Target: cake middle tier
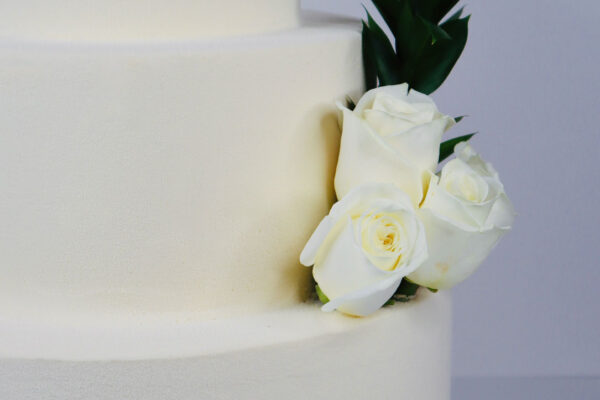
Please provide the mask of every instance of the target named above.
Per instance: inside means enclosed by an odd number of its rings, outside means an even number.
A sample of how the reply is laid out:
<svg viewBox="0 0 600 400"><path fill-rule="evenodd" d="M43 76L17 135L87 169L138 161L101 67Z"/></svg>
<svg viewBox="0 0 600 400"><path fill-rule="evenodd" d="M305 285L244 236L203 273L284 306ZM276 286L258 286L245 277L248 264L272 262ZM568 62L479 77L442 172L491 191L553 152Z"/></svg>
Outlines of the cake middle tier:
<svg viewBox="0 0 600 400"><path fill-rule="evenodd" d="M334 102L361 91L360 36L355 28L338 24L298 29L283 33L216 41L134 45L79 45L0 42L0 180L3 186L0 195L0 304L1 312L27 312L43 308L43 312L133 313L265 310L301 301L310 282L310 270L299 266L298 255L313 229L335 199L332 184L340 136Z"/></svg>

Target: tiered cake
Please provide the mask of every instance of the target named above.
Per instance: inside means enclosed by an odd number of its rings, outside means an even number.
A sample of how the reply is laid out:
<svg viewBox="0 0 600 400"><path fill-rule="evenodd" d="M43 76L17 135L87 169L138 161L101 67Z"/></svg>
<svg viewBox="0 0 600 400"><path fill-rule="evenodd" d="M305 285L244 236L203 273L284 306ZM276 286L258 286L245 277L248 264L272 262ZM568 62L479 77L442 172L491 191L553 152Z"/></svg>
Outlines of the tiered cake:
<svg viewBox="0 0 600 400"><path fill-rule="evenodd" d="M383 310L365 320L324 313L305 303L310 289L310 271L298 264L298 255L313 229L336 198L332 186L340 135L334 101L362 94L361 45L358 24L314 15L300 19L296 0L133 0L127 1L11 0L0 3L0 249L0 398L5 399L355 399L408 399L439 400L449 397L450 308L448 295L424 296L412 303Z"/></svg>

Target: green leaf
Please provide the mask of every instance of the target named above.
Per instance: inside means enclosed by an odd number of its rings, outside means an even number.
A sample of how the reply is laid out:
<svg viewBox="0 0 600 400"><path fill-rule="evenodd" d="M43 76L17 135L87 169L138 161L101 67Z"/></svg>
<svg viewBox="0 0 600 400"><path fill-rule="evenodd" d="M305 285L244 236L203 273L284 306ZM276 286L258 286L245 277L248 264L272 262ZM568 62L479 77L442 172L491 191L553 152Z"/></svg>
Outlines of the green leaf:
<svg viewBox="0 0 600 400"><path fill-rule="evenodd" d="M411 282L408 278L404 278L401 283L397 291L396 290L396 295L414 296L420 286L418 284Z"/></svg>
<svg viewBox="0 0 600 400"><path fill-rule="evenodd" d="M436 293L440 290L432 288L431 288L427 288L430 292L435 293Z"/></svg>
<svg viewBox="0 0 600 400"><path fill-rule="evenodd" d="M418 14L432 23L437 25L441 21L443 17L447 15L450 11L458 2L458 0L411 0L414 8Z"/></svg>
<svg viewBox="0 0 600 400"><path fill-rule="evenodd" d="M415 15L409 1L404 0L401 3L395 27L390 27L394 33L396 53L402 68L401 74L404 78L403 82L411 83L411 79L417 66L418 56L426 46L430 45L432 40L431 30L428 26L425 20Z"/></svg>
<svg viewBox="0 0 600 400"><path fill-rule="evenodd" d="M468 33L468 17L461 19L462 9L458 10L443 23L439 25L442 20L458 2L458 0L371 0L394 36L395 45L392 44L383 30L373 19L367 10L367 22L363 24L363 52L366 89L371 89L378 86L392 85L407 82L410 88L429 95L443 83L453 68L465 47Z"/></svg>
<svg viewBox="0 0 600 400"><path fill-rule="evenodd" d="M408 279L404 278L401 283L399 287L393 297L393 300L400 302L406 302L410 301L415 298L417 292L420 286L416 284L409 281Z"/></svg>
<svg viewBox="0 0 600 400"><path fill-rule="evenodd" d="M400 303L405 303L409 302L415 298L417 296L413 296L409 297L400 295L396 295L394 298L394 302L396 301Z"/></svg>
<svg viewBox="0 0 600 400"><path fill-rule="evenodd" d="M370 60L364 65L370 68L369 74L372 74L372 68L374 67L379 80L379 84L384 86L402 83L400 76L400 66L393 47L384 31L381 28L373 19L371 15L367 12L368 20L367 24L363 24L363 35L364 45L368 47L368 52L367 56Z"/></svg>
<svg viewBox="0 0 600 400"><path fill-rule="evenodd" d="M463 51L467 42L469 17L461 19L456 19L450 20L441 25L441 28L453 39L449 40L438 40L433 45L426 47L419 57L416 63L419 67L412 78L411 87L425 94L431 94L444 82L456 63Z"/></svg>
<svg viewBox="0 0 600 400"><path fill-rule="evenodd" d="M330 300L329 299L322 291L318 285L315 286L315 287L317 295L319 299L323 304L327 304Z"/></svg>
<svg viewBox="0 0 600 400"><path fill-rule="evenodd" d="M365 84L367 91L377 87L377 68L375 63L376 55L374 49L371 44L371 34L365 22L363 20L362 43L363 61Z"/></svg>
<svg viewBox="0 0 600 400"><path fill-rule="evenodd" d="M394 35L396 35L396 29L398 25L398 18L404 5L405 0L372 0L373 3Z"/></svg>
<svg viewBox="0 0 600 400"><path fill-rule="evenodd" d="M465 115L457 117L454 118L455 122L456 123L458 124L460 122L467 116Z"/></svg>
<svg viewBox="0 0 600 400"><path fill-rule="evenodd" d="M347 108L352 111L356 108L356 104L353 99L349 96L347 96L346 99Z"/></svg>
<svg viewBox="0 0 600 400"><path fill-rule="evenodd" d="M453 154L455 146L459 143L467 141L471 139L476 133L466 135L462 136L451 139L440 144L440 148L439 161L440 163L446 159Z"/></svg>
<svg viewBox="0 0 600 400"><path fill-rule="evenodd" d="M426 20L421 17L419 17L428 29L432 39L431 43L432 45L436 42L441 39L450 40L452 39L446 31L439 26L430 22Z"/></svg>

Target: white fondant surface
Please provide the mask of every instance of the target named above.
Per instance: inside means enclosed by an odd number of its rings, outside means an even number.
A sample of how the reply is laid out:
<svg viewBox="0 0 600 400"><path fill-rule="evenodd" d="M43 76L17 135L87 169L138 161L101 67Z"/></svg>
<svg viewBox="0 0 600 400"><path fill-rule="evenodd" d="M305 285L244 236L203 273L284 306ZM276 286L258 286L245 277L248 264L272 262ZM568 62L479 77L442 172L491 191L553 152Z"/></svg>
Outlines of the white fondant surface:
<svg viewBox="0 0 600 400"><path fill-rule="evenodd" d="M289 306L303 299L311 271L299 265L298 254L317 223L327 212L334 199L332 184L339 139L335 101L360 92L362 85L360 37L356 26L327 23L277 34L205 41L109 45L0 41L0 222L0 314L120 315L126 317L149 313L196 312L239 314Z"/></svg>
<svg viewBox="0 0 600 400"><path fill-rule="evenodd" d="M5 399L136 399L309 399L381 400L394 399L447 400L450 392L450 347L451 309L449 293L428 294L423 292L418 300L383 309L367 319L355 319L336 314L321 313L316 304L300 305L288 310L250 317L174 324L166 320L164 326L136 321L88 330L87 324L73 321L70 326L50 325L33 327L7 321L0 322L0 398Z"/></svg>
<svg viewBox="0 0 600 400"><path fill-rule="evenodd" d="M334 101L361 94L362 82L360 35L356 26L311 22L309 26L278 33L199 41L186 34L168 42L164 29L154 41L124 44L125 34L111 40L99 28L102 43L72 42L71 34L48 28L66 41L48 42L48 35L17 34L21 39L0 39L0 271L0 399L236 399L400 399L445 400L449 397L450 295L425 293L416 302L384 309L364 320L319 312L317 304L301 304L310 283L310 270L299 265L298 256L309 235L334 201L333 178L340 135Z"/></svg>
<svg viewBox="0 0 600 400"><path fill-rule="evenodd" d="M36 40L85 41L113 41L191 39L203 37L226 36L259 33L292 28L298 25L299 0L107 0L17 0L15 1L0 1L0 38Z"/></svg>

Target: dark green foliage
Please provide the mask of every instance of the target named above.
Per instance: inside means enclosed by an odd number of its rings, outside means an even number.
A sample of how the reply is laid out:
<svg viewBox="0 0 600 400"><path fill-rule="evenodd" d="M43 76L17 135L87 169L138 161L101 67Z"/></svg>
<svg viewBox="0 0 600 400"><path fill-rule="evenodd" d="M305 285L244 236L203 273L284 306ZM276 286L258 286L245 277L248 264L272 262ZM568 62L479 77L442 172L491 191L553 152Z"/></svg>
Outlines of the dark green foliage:
<svg viewBox="0 0 600 400"><path fill-rule="evenodd" d="M402 83L401 70L399 67L395 52L385 33L381 29L373 20L368 13L368 27L365 23L363 33L363 46L368 49L364 56L366 60L364 65L370 69L369 74L371 76L366 77L366 82L372 85L378 80L379 85L384 86Z"/></svg>
<svg viewBox="0 0 600 400"><path fill-rule="evenodd" d="M404 278L396 292L390 301L406 302L410 301L415 298L418 290L420 286L412 282L405 278Z"/></svg>
<svg viewBox="0 0 600 400"><path fill-rule="evenodd" d="M356 107L356 104L353 99L349 96L347 96L346 99L346 106L349 110L353 111ZM455 120L456 122L456 119Z"/></svg>
<svg viewBox="0 0 600 400"><path fill-rule="evenodd" d="M454 148L458 143L470 140L476 133L466 135L462 136L451 139L440 144L440 148L439 161L440 163L446 159L453 154Z"/></svg>
<svg viewBox="0 0 600 400"><path fill-rule="evenodd" d="M443 19L458 2L458 0L412 0L411 3L418 14L424 18L436 24L437 24Z"/></svg>
<svg viewBox="0 0 600 400"><path fill-rule="evenodd" d="M469 17L462 19L451 20L441 25L442 30L452 37L452 40L441 39L436 41L430 46L426 46L421 54L417 63L418 67L412 77L411 83L411 87L420 92L428 94L434 92L445 80L453 68L461 54L466 44L467 38Z"/></svg>
<svg viewBox="0 0 600 400"><path fill-rule="evenodd" d="M393 85L406 82L412 88L426 94L432 93L443 83L461 55L467 41L469 17L461 18L461 10L440 24L441 20L456 4L459 0L372 0L394 37L395 47L383 30L367 12L367 21L363 23L363 51L366 86L370 89L380 86Z"/></svg>

